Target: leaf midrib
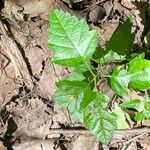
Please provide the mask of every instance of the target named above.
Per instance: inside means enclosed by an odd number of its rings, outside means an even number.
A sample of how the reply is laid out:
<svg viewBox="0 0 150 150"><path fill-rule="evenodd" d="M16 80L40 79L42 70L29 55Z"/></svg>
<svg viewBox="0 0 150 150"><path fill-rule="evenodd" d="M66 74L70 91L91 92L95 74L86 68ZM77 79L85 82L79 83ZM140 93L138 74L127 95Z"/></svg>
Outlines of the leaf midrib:
<svg viewBox="0 0 150 150"><path fill-rule="evenodd" d="M77 47L75 46L70 37L67 33L63 27L62 23L59 21L59 19L55 13L54 14L56 18L59 23L59 24L66 35L71 43L73 47L78 54L82 61L84 63L83 59L79 52ZM90 44L92 39L93 39L94 36L93 36L88 45L86 48L86 49L84 53L85 55L85 52L86 52L88 47L89 47ZM90 31L89 30L89 32L90 32ZM78 44L78 46L79 46L79 45Z"/></svg>

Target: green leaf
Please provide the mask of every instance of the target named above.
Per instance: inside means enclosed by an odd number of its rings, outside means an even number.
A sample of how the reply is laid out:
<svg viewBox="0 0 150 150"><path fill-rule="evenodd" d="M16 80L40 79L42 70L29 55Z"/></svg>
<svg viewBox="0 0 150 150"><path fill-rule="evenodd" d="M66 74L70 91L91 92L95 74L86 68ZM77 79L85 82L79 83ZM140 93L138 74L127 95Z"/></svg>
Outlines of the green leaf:
<svg viewBox="0 0 150 150"><path fill-rule="evenodd" d="M120 103L120 107L122 107L124 109L132 108L137 110L139 107L141 103L142 102L138 99L132 99L134 100L130 100L121 104Z"/></svg>
<svg viewBox="0 0 150 150"><path fill-rule="evenodd" d="M104 94L100 92L95 92L89 91L91 92L87 92L84 97L84 98L81 103L81 109L82 109L86 108L92 101L92 106L94 101L95 102L95 106L99 106L98 107L100 106L102 108L106 108L109 101L110 101L108 97Z"/></svg>
<svg viewBox="0 0 150 150"><path fill-rule="evenodd" d="M124 23L119 26L118 27L110 39L110 41L107 41L105 44L105 49L100 47L96 49L96 50L93 55L93 59L98 63L101 64L105 64L111 61L121 61L126 60L126 58L130 57L132 49L134 39L134 35L131 33L132 23L130 18L128 18Z"/></svg>
<svg viewBox="0 0 150 150"><path fill-rule="evenodd" d="M85 80L85 78L82 72L81 72L77 70L76 70L72 73L71 74L68 79L68 80L73 81L81 81Z"/></svg>
<svg viewBox="0 0 150 150"><path fill-rule="evenodd" d="M110 84L115 93L121 96L126 96L128 94L127 91L127 87L129 86L131 88L139 90L143 90L149 88L150 86L150 61L142 58L143 57L137 57L133 59L129 62L129 65L127 70L123 69L121 71L121 66L115 68L110 78Z"/></svg>
<svg viewBox="0 0 150 150"><path fill-rule="evenodd" d="M127 76L127 71L123 69L122 71L120 66L119 66L115 68L111 76L110 81L111 88L112 88L114 92L120 96L127 96L128 94L127 90L126 90L128 86L130 79L128 75Z"/></svg>
<svg viewBox="0 0 150 150"><path fill-rule="evenodd" d="M91 74L91 71L92 71L95 75L97 73L96 69L92 66L90 64L88 69L88 67L84 64L80 66L74 69L74 70L70 75L68 79L68 80L73 81L83 81L89 83L89 87L90 85L91 89L94 89L95 85L95 82L93 82L98 79L97 78L94 80L93 78L93 74ZM89 68L92 70L90 71L89 72Z"/></svg>
<svg viewBox="0 0 150 150"><path fill-rule="evenodd" d="M124 23L117 28L115 32L112 36L110 40L106 44L106 51L110 51L110 50L117 53L117 54L122 55L129 55L131 52L133 44L134 37L132 33L131 34L132 23L130 18L128 18Z"/></svg>
<svg viewBox="0 0 150 150"><path fill-rule="evenodd" d="M137 113L134 119L137 121L140 121L144 119L150 119L150 112L145 110L142 111Z"/></svg>
<svg viewBox="0 0 150 150"><path fill-rule="evenodd" d="M69 109L70 113L73 117L81 119L82 117L82 115L80 113L80 103L83 98L84 94L84 92L86 92L90 90L90 88L88 84L82 81L75 81L63 80L61 81L60 81L56 84L58 88L53 97L53 101L54 101L56 105L61 106L67 107Z"/></svg>
<svg viewBox="0 0 150 150"><path fill-rule="evenodd" d="M146 110L150 112L150 102L146 101L144 104L145 111Z"/></svg>
<svg viewBox="0 0 150 150"><path fill-rule="evenodd" d="M80 65L80 66L75 68L74 70L70 75L68 79L72 81L82 81L86 79L86 74L90 74L89 73L91 74L88 67L86 66L88 65L82 64L84 65ZM94 72L95 72L95 68L94 68L90 65L89 64L90 69Z"/></svg>
<svg viewBox="0 0 150 150"><path fill-rule="evenodd" d="M112 137L113 132L116 127L116 120L115 116L108 112L107 108L108 102L109 104L109 99L107 96L100 92L94 92L90 91L90 87L88 86L90 85L85 82L81 81L76 81L62 80L57 83L58 90L55 93L53 97L54 102L58 105L67 107L69 111L72 116L79 119L85 126L85 127L89 128L94 135L103 143L108 143Z"/></svg>
<svg viewBox="0 0 150 150"><path fill-rule="evenodd" d="M136 108L138 108L137 111L138 109L141 110L143 111L138 112L135 117L134 119L137 121L140 121L144 119L150 119L150 102L145 99L144 101L141 101L139 107Z"/></svg>
<svg viewBox="0 0 150 150"><path fill-rule="evenodd" d="M110 140L112 138L113 132L116 127L116 117L110 113L108 111L106 108L109 101L109 99L107 96L100 92L88 92L84 97L84 98L81 103L81 109L84 113L83 119L84 117L84 122L83 122L87 128L91 129L90 130L96 137L98 139L104 144L107 144Z"/></svg>
<svg viewBox="0 0 150 150"><path fill-rule="evenodd" d="M141 90L146 89L150 87L150 61L142 58L141 57L137 57L133 59L132 59L129 64L128 74L131 76L130 87L134 89Z"/></svg>
<svg viewBox="0 0 150 150"><path fill-rule="evenodd" d="M122 61L126 59L125 56L119 55L115 52L111 51L113 50L107 51L105 50L100 47L98 47L95 52L93 56L93 59L99 64L105 64L111 61Z"/></svg>
<svg viewBox="0 0 150 150"><path fill-rule="evenodd" d="M143 104L144 102L144 107L142 107L142 111L138 112L135 117L134 119L137 121L140 121L144 119L150 119L150 102L145 99L144 101L145 102L141 101L140 106L141 108L142 102Z"/></svg>
<svg viewBox="0 0 150 150"><path fill-rule="evenodd" d="M52 56L52 61L57 64L61 64L62 65L75 67L85 63L86 62L90 60L96 48L97 44L97 39L96 32L94 31L89 31L89 28L85 20L83 20L83 19L79 21L76 17L70 15L69 13L61 11L55 9L51 14L50 17L50 27L48 31L48 35L49 39L48 43L50 48L53 50L54 54L53 58Z"/></svg>
<svg viewBox="0 0 150 150"><path fill-rule="evenodd" d="M140 121L144 119L150 119L150 102L145 100L144 102L144 106L143 111L138 112L135 117L134 119L137 121Z"/></svg>
<svg viewBox="0 0 150 150"><path fill-rule="evenodd" d="M145 116L144 111L140 111L142 112L138 112L134 118L137 122L138 121L145 119Z"/></svg>
<svg viewBox="0 0 150 150"><path fill-rule="evenodd" d="M117 105L115 105L115 109L113 111L117 116L117 120L116 121L117 125L117 129L129 129L130 128L129 125L126 120L125 115L121 108Z"/></svg>
<svg viewBox="0 0 150 150"><path fill-rule="evenodd" d="M129 56L131 57L126 60L128 61L129 59L129 61L137 57L143 58L144 60L145 56L145 53L144 52L134 53L136 52L133 53Z"/></svg>
<svg viewBox="0 0 150 150"><path fill-rule="evenodd" d="M119 55L115 52L114 53L111 49L110 51L103 56L104 57L101 56L99 60L99 63L102 64L106 64L107 62L114 61L122 61L126 59L125 56Z"/></svg>

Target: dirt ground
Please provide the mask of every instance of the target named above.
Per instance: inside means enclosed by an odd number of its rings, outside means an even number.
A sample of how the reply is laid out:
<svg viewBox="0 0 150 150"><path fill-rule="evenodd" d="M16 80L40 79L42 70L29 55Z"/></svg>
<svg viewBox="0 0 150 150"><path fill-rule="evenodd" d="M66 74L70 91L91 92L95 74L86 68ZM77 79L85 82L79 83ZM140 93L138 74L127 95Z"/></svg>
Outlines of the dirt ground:
<svg viewBox="0 0 150 150"><path fill-rule="evenodd" d="M65 78L69 73L68 68L64 68L53 64L50 61L52 54L47 45L47 35L49 15L48 15L51 10L55 8L67 11L80 19L85 18L89 24L90 28L96 30L99 38L99 43L102 47L107 39L108 40L117 27L119 23L125 20L129 15L133 16L133 29L136 34L135 41L137 50L145 45L144 41L145 37L150 30L150 0L84 0L0 0L0 150L73 150L141 150L150 150L150 122L148 121L144 121L139 124L135 123L128 117L128 121L132 129L124 130L116 130L113 139L108 145L103 145L98 141L76 120L72 120L69 115L67 110L63 108L58 108L54 106L51 98L55 90L55 82L61 78ZM132 97L142 96L138 93L131 93ZM108 88L103 90L111 93Z"/></svg>

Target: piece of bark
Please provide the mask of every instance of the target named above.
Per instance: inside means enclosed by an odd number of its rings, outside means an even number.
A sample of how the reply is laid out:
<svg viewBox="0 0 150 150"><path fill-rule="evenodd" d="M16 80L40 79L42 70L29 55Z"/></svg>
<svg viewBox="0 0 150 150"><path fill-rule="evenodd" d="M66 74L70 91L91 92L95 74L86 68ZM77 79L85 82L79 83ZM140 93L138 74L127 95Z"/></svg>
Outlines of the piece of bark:
<svg viewBox="0 0 150 150"><path fill-rule="evenodd" d="M21 52L18 47L18 46L14 40L9 35L7 29L7 28L0 20L0 26L1 36L0 45L3 49L5 54L9 59L13 65L15 73L14 79L15 78L19 80L22 80L28 87L32 88L33 86L32 80L26 63Z"/></svg>

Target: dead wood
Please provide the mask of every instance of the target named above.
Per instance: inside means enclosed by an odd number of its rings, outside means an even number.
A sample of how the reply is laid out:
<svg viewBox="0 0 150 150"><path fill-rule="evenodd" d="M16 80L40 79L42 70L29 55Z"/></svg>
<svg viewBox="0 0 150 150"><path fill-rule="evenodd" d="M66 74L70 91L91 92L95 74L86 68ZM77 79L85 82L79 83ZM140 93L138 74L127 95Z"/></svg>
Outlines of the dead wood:
<svg viewBox="0 0 150 150"><path fill-rule="evenodd" d="M16 43L11 36L9 36L7 28L4 24L0 21L1 38L0 42L0 46L2 47L5 54L10 60L13 65L15 73L15 77L14 78L23 80L23 81L28 87L32 88L33 86L32 80L28 69L22 54L18 47Z"/></svg>

